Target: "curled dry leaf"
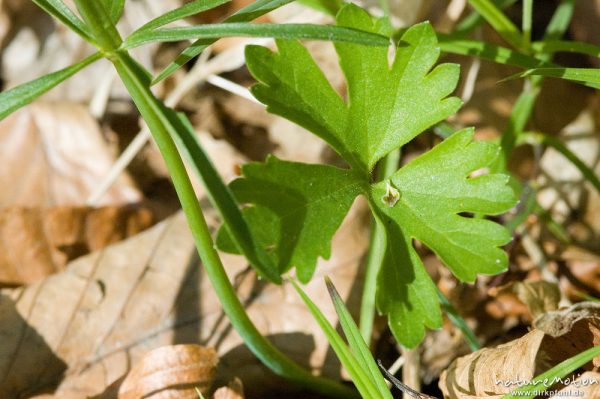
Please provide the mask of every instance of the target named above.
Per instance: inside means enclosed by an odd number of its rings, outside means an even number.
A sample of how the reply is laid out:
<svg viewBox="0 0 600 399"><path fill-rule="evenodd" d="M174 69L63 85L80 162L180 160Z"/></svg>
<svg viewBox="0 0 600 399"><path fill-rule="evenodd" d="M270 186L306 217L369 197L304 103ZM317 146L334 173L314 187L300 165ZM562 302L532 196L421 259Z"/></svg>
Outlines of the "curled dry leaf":
<svg viewBox="0 0 600 399"><path fill-rule="evenodd" d="M118 399L173 399L198 398L196 388L206 395L212 384L218 363L218 358L214 349L192 344L159 347L149 352L134 366L125 379L119 390Z"/></svg>
<svg viewBox="0 0 600 399"><path fill-rule="evenodd" d="M446 399L462 399L499 398L517 387L511 382L522 381L531 381L534 377L561 362L589 348L600 344L600 304L584 302L562 310L547 313L539 318L536 324L537 328L520 338L494 348L485 348L456 360L441 374L439 385ZM600 365L600 358L595 358L592 364L585 365L584 369L590 371L591 367Z"/></svg>
<svg viewBox="0 0 600 399"><path fill-rule="evenodd" d="M33 283L53 273L63 270L67 262L81 256L138 233L151 225L153 220L152 213L146 208L133 205L129 206L109 206L100 208L82 207L30 208L11 207L0 210L0 284L9 285L17 285Z"/></svg>
<svg viewBox="0 0 600 399"><path fill-rule="evenodd" d="M267 391L281 389L281 381L274 378L246 348L221 311L220 303L195 255L193 240L182 213L173 217L136 236L71 262L64 271L25 288L0 291L0 398L10 398L44 390L52 392L35 398L77 399L102 395L105 390L118 389L118 380L150 349L166 345L194 342L216 348L221 358L220 374L226 383L236 376L244 380L250 397L257 397ZM257 280L241 257L226 256L224 260L230 277L235 283L238 295L261 332L290 356L306 366L322 370L325 375L339 375L339 362L328 351L329 345L322 334L312 336L318 327L308 311L291 287L267 285ZM347 296L356 280L362 254L368 240L364 217L366 205L362 202L355 206L334 239L332 259L321 263L320 272L330 275L343 296ZM312 299L321 304L325 314L333 321L335 313L321 279L317 276L306 288ZM357 302L350 301L350 307L355 309Z"/></svg>
<svg viewBox="0 0 600 399"><path fill-rule="evenodd" d="M491 296L514 295L526 306L533 320L544 313L558 309L558 305L560 301L561 297L559 288L557 284L547 281L541 280L539 281L524 281L512 282L500 287L495 287L490 290Z"/></svg>
<svg viewBox="0 0 600 399"><path fill-rule="evenodd" d="M112 166L114 159L107 147L98 124L84 107L73 103L45 103L37 102L11 115L0 123L0 156L3 161L3 166L0 170L0 186L4 188L0 193L0 208L15 205L24 206L32 206L81 205ZM101 205L136 202L141 201L141 195L127 176L121 176L103 198Z"/></svg>

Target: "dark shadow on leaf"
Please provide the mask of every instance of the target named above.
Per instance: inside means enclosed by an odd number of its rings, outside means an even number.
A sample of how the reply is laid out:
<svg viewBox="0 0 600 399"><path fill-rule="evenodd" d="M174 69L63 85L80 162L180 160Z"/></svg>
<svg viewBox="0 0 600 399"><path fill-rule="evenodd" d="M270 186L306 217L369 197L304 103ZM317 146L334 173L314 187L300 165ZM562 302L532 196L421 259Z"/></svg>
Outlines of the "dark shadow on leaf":
<svg viewBox="0 0 600 399"><path fill-rule="evenodd" d="M11 298L0 294L0 398L28 398L41 393L52 393L62 379L67 366L61 359L57 357L41 335L32 327L26 321L17 310L15 302Z"/></svg>

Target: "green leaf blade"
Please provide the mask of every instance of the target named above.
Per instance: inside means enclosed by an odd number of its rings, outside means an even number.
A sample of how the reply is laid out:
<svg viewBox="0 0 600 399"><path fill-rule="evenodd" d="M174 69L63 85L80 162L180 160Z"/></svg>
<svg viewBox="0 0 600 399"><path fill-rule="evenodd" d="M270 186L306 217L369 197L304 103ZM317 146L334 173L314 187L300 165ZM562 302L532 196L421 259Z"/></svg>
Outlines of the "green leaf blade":
<svg viewBox="0 0 600 399"><path fill-rule="evenodd" d="M459 74L458 66L450 64L441 65L430 72L439 55L435 33L429 24L423 23L410 28L402 38L402 45L397 48L394 63L388 64L388 48L366 46L354 43L336 43L335 47L348 84L348 101L344 103L327 81L306 50L298 49L299 45L279 43L279 54L271 56L253 49L247 53L247 60L251 71L260 83L253 90L258 99L267 105L269 110L293 121L306 128L329 143L353 168L365 174L370 173L376 162L388 153L406 143L427 128L456 112L462 103L458 98L448 96L455 88ZM338 23L346 27L376 34L386 33L385 25L369 16L364 10L351 4L344 7L338 15ZM270 71L268 66L274 66Z"/></svg>
<svg viewBox="0 0 600 399"><path fill-rule="evenodd" d="M351 352L342 338L320 310L295 281L289 280L325 334L332 348L350 375L352 380L364 399L379 399L378 389L373 383L366 370L364 370L360 363Z"/></svg>
<svg viewBox="0 0 600 399"><path fill-rule="evenodd" d="M345 104L341 98L335 91L306 48L297 42L291 41L277 40L277 46L279 51L275 54L263 46L247 46L246 51L246 57L247 65L252 74L260 83L251 88L252 93L258 100L267 105L267 111L282 116L308 129L327 142L343 157L347 159L355 157L348 151L341 140L347 116Z"/></svg>
<svg viewBox="0 0 600 399"><path fill-rule="evenodd" d="M508 243L512 238L505 228L491 221L461 216L464 212L494 215L508 211L517 203L512 189L507 185L508 177L498 174L488 174L469 178L471 173L491 165L499 152L499 148L491 143L472 141L473 129L467 129L456 133L427 153L414 160L391 177L390 183L400 191L399 203L392 207L385 207L378 197L386 191L383 183L375 184L373 201L381 211L398 222L409 237L419 239L435 252L460 280L472 282L478 273L493 274L505 269L507 265L506 255L499 247Z"/></svg>
<svg viewBox="0 0 600 399"><path fill-rule="evenodd" d="M325 280L331 298L339 318L340 324L348 341L350 347L354 355L372 383L378 391L381 399L392 399L392 396L383 377L376 364L371 353L350 313L346 307L342 299L330 279L326 277Z"/></svg>
<svg viewBox="0 0 600 399"><path fill-rule="evenodd" d="M388 181L373 184L369 202L386 230L387 240L387 249L379 279L377 302L381 312L388 314L390 326L396 338L406 346L414 346L423 338L425 327L436 328L441 325L440 313L436 287L426 273L412 243L413 239L417 239L431 249L458 278L464 281L473 281L478 273L494 274L507 268L507 257L500 247L510 242L511 236L504 227L488 220L463 216L465 212L492 215L504 212L512 208L516 203L515 194L507 185L508 177L498 174L470 175L474 172L490 166L499 152L499 148L491 143L472 141L473 129L466 129L454 134L428 152L414 160L394 174ZM384 201L393 189L397 190L394 202Z"/></svg>
<svg viewBox="0 0 600 399"><path fill-rule="evenodd" d="M306 282L312 277L318 257L329 258L331 250L330 241L362 188L361 180L351 171L323 165L312 165L283 161L270 156L265 163L253 163L245 165L242 170L244 177L231 183L230 187L239 203L253 204L243 212L251 231L263 245L266 250L271 252L282 273L295 265L299 280ZM227 243L227 237L221 237L220 243Z"/></svg>
<svg viewBox="0 0 600 399"><path fill-rule="evenodd" d="M600 88L600 69L592 68L533 68L535 69L530 69L519 74L509 77L508 79L520 77L535 76L541 76L559 78L587 85L596 88Z"/></svg>
<svg viewBox="0 0 600 399"><path fill-rule="evenodd" d="M30 103L34 100L54 87L61 83L101 57L101 53L96 53L79 62L63 69L18 86L0 93L0 121L16 110Z"/></svg>
<svg viewBox="0 0 600 399"><path fill-rule="evenodd" d="M283 24L231 22L230 23L199 25L187 27L167 28L148 31L144 30L126 39L124 43L123 49L131 49L147 43L158 42L168 42L195 39L217 39L225 37L260 37L284 39L317 40L352 42L375 46L384 46L388 45L386 37L354 29L334 26L307 24Z"/></svg>
<svg viewBox="0 0 600 399"><path fill-rule="evenodd" d="M119 20L123 13L125 4L125 0L102 0L113 24L116 24Z"/></svg>
<svg viewBox="0 0 600 399"><path fill-rule="evenodd" d="M378 222L384 226L387 244L383 262L379 273L376 300L377 306L380 312L388 316L388 324L395 338L403 345L410 348L416 347L422 340L425 334L425 328L436 329L441 327L442 323L441 313L435 286L426 271L419 256L412 246L411 240L406 237L397 223L393 219L381 214Z"/></svg>
<svg viewBox="0 0 600 399"><path fill-rule="evenodd" d="M268 13L282 6L291 2L293 0L258 0L243 8L224 20L224 22L248 22ZM188 47L172 62L152 80L152 84L156 84L171 75L182 66L203 52L206 48L218 39L199 39L194 42Z"/></svg>
<svg viewBox="0 0 600 399"><path fill-rule="evenodd" d="M428 74L439 57L439 50L435 34L429 23L421 23L409 28L402 37L391 68L388 63L387 49L373 49L352 44L340 43L336 44L336 50L340 57L340 64L348 82L349 126L366 134L357 135L346 132L346 145L362 155L361 160L368 170L372 169L377 161L394 149L406 143L424 130L457 111L461 104L458 98L445 98L455 89L459 75L458 65L447 64L438 66L435 70ZM372 19L364 10L354 6L347 6L338 15L338 22L343 26L353 26L363 30L380 33L384 29L377 20ZM391 95L382 96L383 91Z"/></svg>
<svg viewBox="0 0 600 399"><path fill-rule="evenodd" d="M525 398L532 399L541 395L539 394L551 387L547 384L539 384L545 380L552 381L556 378L563 378L572 373L596 357L600 355L600 346L595 346L584 351L560 363L549 370L539 375L531 381L531 383L523 386L502 397L502 399L510 399Z"/></svg>
<svg viewBox="0 0 600 399"><path fill-rule="evenodd" d="M232 0L196 0L164 14L148 22L131 34L134 35L161 27L168 24L217 7Z"/></svg>
<svg viewBox="0 0 600 399"><path fill-rule="evenodd" d="M53 16L70 28L87 41L93 41L91 32L88 26L78 17L71 10L62 0L31 0L37 5L49 14Z"/></svg>
<svg viewBox="0 0 600 399"><path fill-rule="evenodd" d="M523 49L523 40L521 32L518 29L498 7L494 3L489 0L468 0L470 5L494 28L503 39L517 49Z"/></svg>

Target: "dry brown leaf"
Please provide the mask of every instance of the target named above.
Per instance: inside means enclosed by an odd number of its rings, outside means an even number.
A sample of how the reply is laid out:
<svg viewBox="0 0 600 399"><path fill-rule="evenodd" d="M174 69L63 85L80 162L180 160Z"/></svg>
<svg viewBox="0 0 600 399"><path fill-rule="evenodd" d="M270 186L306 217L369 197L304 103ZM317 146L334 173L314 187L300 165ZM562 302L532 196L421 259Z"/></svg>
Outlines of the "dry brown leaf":
<svg viewBox="0 0 600 399"><path fill-rule="evenodd" d="M591 303L581 303L559 311L546 313L535 321L537 328L520 338L494 348L485 348L455 360L447 370L443 372L440 378L439 385L446 399L463 399L500 398L517 386L509 384L515 381L530 381L537 375L549 369L555 365L587 349L600 344L600 305ZM593 363L598 366L600 358L595 358ZM591 371L591 363L583 368Z"/></svg>
<svg viewBox="0 0 600 399"><path fill-rule="evenodd" d="M245 380L251 397L269 390L282 389L281 381L274 378L246 348L223 314L209 281L196 260L193 242L184 217L180 214L132 238L71 262L65 271L25 288L0 291L0 381L0 397L15 397L27 392L38 392L58 384L56 391L38 398L76 399L118 389L119 379L150 349L166 345L191 342L216 348L221 357L221 376L227 384L235 375ZM291 286L267 285L257 279L240 257L225 256L227 270L237 287L239 297L246 304L249 314L260 330L292 357L303 364L322 369L327 375L337 375L339 368L337 361L328 351L328 344L323 335L311 336L319 328ZM367 231L363 228L366 205L362 202L351 213L334 239L332 260L320 262L319 273L305 289L314 300L323 303L323 310L330 319L335 319L334 311L321 278L324 273L330 275L343 296L347 296L355 282L362 253L367 243ZM351 309L357 304L355 297Z"/></svg>
<svg viewBox="0 0 600 399"><path fill-rule="evenodd" d="M243 384L239 378L235 378L234 380L229 383L227 387L222 387L216 390L213 396L213 399L244 399L244 395Z"/></svg>
<svg viewBox="0 0 600 399"><path fill-rule="evenodd" d="M128 374L120 388L118 396L119 399L173 399L198 398L196 388L206 395L212 384L218 363L218 358L214 349L192 344L185 344L160 347L149 352L138 362Z"/></svg>
<svg viewBox="0 0 600 399"><path fill-rule="evenodd" d="M574 397L576 396L582 398L596 398L600 397L600 372L593 372L589 371L582 374L573 382L559 391L556 395L552 396L555 398L565 398Z"/></svg>
<svg viewBox="0 0 600 399"><path fill-rule="evenodd" d="M558 305L560 301L561 297L559 288L557 284L542 280L538 281L519 281L510 283L500 287L495 287L490 290L490 295L494 296L511 295L515 295L517 299L527 306L529 313L533 319L547 312L558 309Z"/></svg>
<svg viewBox="0 0 600 399"><path fill-rule="evenodd" d="M37 102L11 115L0 123L0 156L3 160L3 166L0 172L0 184L3 188L0 194L0 208L14 205L32 206L81 205L111 167L114 160L108 149L97 123L81 105L70 103L56 103L52 104ZM127 203L140 201L141 195L126 176L122 176L112 187L103 198L101 204Z"/></svg>
<svg viewBox="0 0 600 399"><path fill-rule="evenodd" d="M63 270L67 262L90 252L98 250L110 244L134 235L149 227L153 220L152 214L147 208L132 206L115 206L98 208L80 207L34 208L11 207L0 210L0 284L11 285L19 285L33 283L49 275Z"/></svg>

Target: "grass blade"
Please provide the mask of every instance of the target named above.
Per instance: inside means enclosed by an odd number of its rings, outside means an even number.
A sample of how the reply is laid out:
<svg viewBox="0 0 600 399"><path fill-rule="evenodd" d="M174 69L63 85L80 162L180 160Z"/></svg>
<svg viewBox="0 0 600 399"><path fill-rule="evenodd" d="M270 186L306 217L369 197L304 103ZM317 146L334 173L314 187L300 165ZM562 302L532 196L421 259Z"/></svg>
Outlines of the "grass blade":
<svg viewBox="0 0 600 399"><path fill-rule="evenodd" d="M379 394L379 398L385 399L386 398L392 399L392 396L378 367L371 353L351 315L345 305L342 299L329 278L325 278L326 285L339 318L340 323L353 354L356 356L359 363L365 371L371 382L376 388Z"/></svg>
<svg viewBox="0 0 600 399"><path fill-rule="evenodd" d="M259 0L241 9L226 19L224 23L235 22L249 22L271 11L291 2L293 0ZM186 48L178 57L154 78L151 84L155 84L166 78L195 57L202 53L206 48L218 39L199 39Z"/></svg>
<svg viewBox="0 0 600 399"><path fill-rule="evenodd" d="M522 9L522 48L529 48L531 41L532 26L533 12L533 0L523 0Z"/></svg>
<svg viewBox="0 0 600 399"><path fill-rule="evenodd" d="M122 14L124 10L125 0L108 0L107 9L109 13L111 19L114 24L116 24L122 15Z"/></svg>
<svg viewBox="0 0 600 399"><path fill-rule="evenodd" d="M489 0L468 0L470 5L491 25L504 40L516 49L523 49L522 45L523 41L521 33L517 28L496 5Z"/></svg>
<svg viewBox="0 0 600 399"><path fill-rule="evenodd" d="M494 166L494 171L506 171L509 159L512 152L532 113L536 103L537 98L540 92L540 84L533 84L521 92L514 106L508 121L507 126L502 133L500 146L501 150Z"/></svg>
<svg viewBox="0 0 600 399"><path fill-rule="evenodd" d="M449 35L438 33L439 46L443 52L469 56L474 56L502 64L528 69L536 68L544 66L554 66L554 65L535 58L504 47L498 46L480 41L465 39L453 35Z"/></svg>
<svg viewBox="0 0 600 399"><path fill-rule="evenodd" d="M145 31L152 30L176 21L188 17L217 7L230 1L231 0L196 0L183 6L166 13L150 21L131 34L134 35L140 32Z"/></svg>
<svg viewBox="0 0 600 399"><path fill-rule="evenodd" d="M592 68L571 68L553 67L551 68L534 68L509 77L507 79L521 78L531 76L541 76L559 78L575 82L584 84L591 87L600 88L600 69Z"/></svg>
<svg viewBox="0 0 600 399"><path fill-rule="evenodd" d="M0 121L7 116L18 109L28 104L41 95L45 93L90 64L102 57L101 53L96 53L79 62L63 69L15 87L4 92L0 93Z"/></svg>
<svg viewBox="0 0 600 399"><path fill-rule="evenodd" d="M308 24L273 24L241 23L225 23L219 24L203 25L146 31L130 36L124 43L123 49L129 49L153 42L168 42L192 39L217 39L223 37L263 37L283 39L324 40L338 42L348 42L365 45L384 46L389 45L389 39L384 36L345 27Z"/></svg>
<svg viewBox="0 0 600 399"><path fill-rule="evenodd" d="M276 283L282 283L278 268L267 255L265 251L255 240L229 188L224 183L200 144L191 124L185 115L181 114L178 115L164 106L163 111L175 127L174 132L174 138L179 148L189 160L195 171L203 183L211 203L218 211L227 229L234 241L238 249L255 268L268 279Z"/></svg>
<svg viewBox="0 0 600 399"><path fill-rule="evenodd" d="M462 332L463 336L469 347L473 352L479 350L481 346L477 338L474 333L463 318L449 301L443 293L438 288L437 290L440 303L443 310L454 325Z"/></svg>
<svg viewBox="0 0 600 399"><path fill-rule="evenodd" d="M377 388L373 384L367 374L362 368L358 361L350 351L341 337L319 309L294 280L289 280L312 314L315 319L325 334L332 348L338 357L340 361L350 375L356 387L364 399L379 399Z"/></svg>
<svg viewBox="0 0 600 399"><path fill-rule="evenodd" d="M503 396L502 399L533 398L541 395L541 393L549 388L548 384L534 383L543 381L546 379L550 381L554 380L556 378L563 378L589 362L595 357L600 355L600 346L596 346L585 351L564 361L547 371L539 375L531 381L531 383L515 390L510 393Z"/></svg>
<svg viewBox="0 0 600 399"><path fill-rule="evenodd" d="M570 22L572 18L575 2L577 0L562 0L553 15L547 27L545 32L544 39L549 40L557 40L561 38L569 27Z"/></svg>
<svg viewBox="0 0 600 399"><path fill-rule="evenodd" d="M600 46L592 45L594 44L573 41L551 40L543 40L545 41L534 42L532 45L532 49L537 53L551 54L559 52L565 52L585 54L594 57L600 57Z"/></svg>
<svg viewBox="0 0 600 399"><path fill-rule="evenodd" d="M464 18L457 24L455 30L454 28L454 33L463 35L464 36L470 33L484 21L483 17L482 17L478 12L474 11ZM507 8L513 4L518 0L493 0L494 5L501 10Z"/></svg>
<svg viewBox="0 0 600 399"><path fill-rule="evenodd" d="M53 16L70 28L87 41L93 41L93 38L89 29L80 18L78 18L66 4L61 0L31 0L37 5L49 14Z"/></svg>

